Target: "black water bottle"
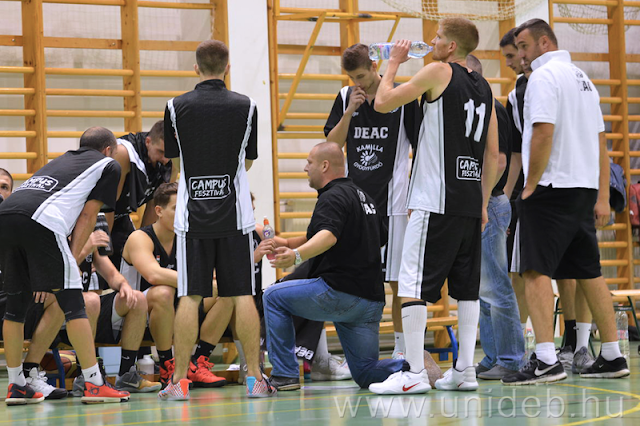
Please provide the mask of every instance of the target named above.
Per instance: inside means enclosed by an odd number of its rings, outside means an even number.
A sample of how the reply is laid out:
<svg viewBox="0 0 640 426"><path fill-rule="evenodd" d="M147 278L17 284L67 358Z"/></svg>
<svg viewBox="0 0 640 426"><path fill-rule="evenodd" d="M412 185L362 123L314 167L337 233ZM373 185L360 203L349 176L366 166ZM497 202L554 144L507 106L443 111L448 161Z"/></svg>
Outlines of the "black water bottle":
<svg viewBox="0 0 640 426"><path fill-rule="evenodd" d="M104 256L109 256L113 254L113 247L110 234L107 220L104 213L99 213L97 217L96 223L95 230L100 230L105 232L109 237L109 244L104 247L102 246L98 247L98 251L99 255Z"/></svg>

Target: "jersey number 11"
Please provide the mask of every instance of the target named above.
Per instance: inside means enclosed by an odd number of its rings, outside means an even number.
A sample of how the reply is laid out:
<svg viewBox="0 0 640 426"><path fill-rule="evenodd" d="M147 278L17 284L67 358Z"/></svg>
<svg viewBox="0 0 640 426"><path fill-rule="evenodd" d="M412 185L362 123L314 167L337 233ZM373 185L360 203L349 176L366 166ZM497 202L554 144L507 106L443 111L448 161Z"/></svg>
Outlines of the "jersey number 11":
<svg viewBox="0 0 640 426"><path fill-rule="evenodd" d="M480 141L484 126L484 120L486 112L486 107L485 103L481 103L479 107L476 108L473 100L469 98L469 101L464 104L464 108L467 113L466 117L465 126L465 137L469 137L473 129L474 115L477 114L479 119L476 128L475 132L473 137L475 142L480 142Z"/></svg>

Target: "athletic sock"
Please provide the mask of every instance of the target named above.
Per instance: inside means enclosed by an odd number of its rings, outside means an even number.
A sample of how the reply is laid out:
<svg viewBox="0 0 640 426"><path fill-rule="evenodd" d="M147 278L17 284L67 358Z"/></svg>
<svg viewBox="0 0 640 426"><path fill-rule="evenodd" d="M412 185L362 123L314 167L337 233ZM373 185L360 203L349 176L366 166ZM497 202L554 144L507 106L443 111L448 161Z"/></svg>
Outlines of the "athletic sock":
<svg viewBox="0 0 640 426"><path fill-rule="evenodd" d="M536 358L541 361L548 365L552 365L559 361L558 360L555 350L555 346L553 342L545 342L541 343L537 343L535 351Z"/></svg>
<svg viewBox="0 0 640 426"><path fill-rule="evenodd" d="M198 360L200 356L205 356L208 360L216 345L214 345L205 341L201 340L200 340L197 345L196 350L194 356L194 360Z"/></svg>
<svg viewBox="0 0 640 426"><path fill-rule="evenodd" d="M565 341L563 347L571 346L575 351L576 347L576 320L564 320L565 329L564 333L565 335Z"/></svg>
<svg viewBox="0 0 640 426"><path fill-rule="evenodd" d="M23 365L24 376L27 377L32 369L34 368L39 369L39 364L37 363L24 362Z"/></svg>
<svg viewBox="0 0 640 426"><path fill-rule="evenodd" d="M479 300L472 301L466 300L458 300L458 329L459 347L458 358L456 364L456 370L462 371L468 367L473 366L473 358L475 350L480 308Z"/></svg>
<svg viewBox="0 0 640 426"><path fill-rule="evenodd" d="M159 350L157 351L158 353L160 365L164 370L165 367L165 361L169 361L173 358L173 354L171 349L167 349L169 350Z"/></svg>
<svg viewBox="0 0 640 426"><path fill-rule="evenodd" d="M131 367L135 364L136 358L138 351L136 350L128 350L122 349L121 354L121 358L119 371L118 376L122 376L126 373L130 371Z"/></svg>
<svg viewBox="0 0 640 426"><path fill-rule="evenodd" d="M576 323L576 343L575 352L577 352L580 348L584 347L588 348L589 340L591 329L592 323Z"/></svg>
<svg viewBox="0 0 640 426"><path fill-rule="evenodd" d="M395 342L395 346L394 350L396 351L403 352L403 354L405 350L405 346L404 333L403 332L394 332Z"/></svg>
<svg viewBox="0 0 640 426"><path fill-rule="evenodd" d="M601 348L601 355L606 361L611 361L622 356L619 346L618 342L617 341L613 342L602 343Z"/></svg>
<svg viewBox="0 0 640 426"><path fill-rule="evenodd" d="M328 346L326 332L324 327L321 332L313 359L314 362L324 360L328 360L331 355L328 350Z"/></svg>
<svg viewBox="0 0 640 426"><path fill-rule="evenodd" d="M405 336L405 361L409 363L411 372L415 373L419 373L425 368L424 363L424 337L426 329L427 313L426 302L421 301L419 302L410 302L402 304L402 319L403 329Z"/></svg>
<svg viewBox="0 0 640 426"><path fill-rule="evenodd" d="M234 340L234 343L238 352L238 355L241 366L243 364L247 365L246 364L246 358L243 350L242 343L238 340Z"/></svg>
<svg viewBox="0 0 640 426"><path fill-rule="evenodd" d="M82 373L85 379L85 381L93 384L97 386L101 386L105 384L104 383L99 367L98 362L91 367L84 369L82 369Z"/></svg>
<svg viewBox="0 0 640 426"><path fill-rule="evenodd" d="M22 364L21 366L12 368L8 367L7 368L9 380L9 384L15 384L19 386L24 386L27 384Z"/></svg>

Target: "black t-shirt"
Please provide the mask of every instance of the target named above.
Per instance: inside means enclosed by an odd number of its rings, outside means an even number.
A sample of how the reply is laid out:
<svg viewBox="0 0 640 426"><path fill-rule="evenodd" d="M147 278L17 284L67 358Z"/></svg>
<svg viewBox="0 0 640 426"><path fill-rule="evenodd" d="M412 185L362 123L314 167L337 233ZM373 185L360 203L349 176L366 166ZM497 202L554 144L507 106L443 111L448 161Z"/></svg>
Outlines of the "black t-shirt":
<svg viewBox="0 0 640 426"><path fill-rule="evenodd" d="M162 183L166 183L170 181L172 170L172 161L164 165L160 163L155 164L151 164L148 155L148 151L145 142L148 132L142 132L140 133L131 133L118 139L118 143L126 147L129 155L131 165L130 170L126 177L121 195L116 204L115 211L115 219L119 218L136 211L141 206L145 204L152 199L155 191Z"/></svg>
<svg viewBox="0 0 640 426"><path fill-rule="evenodd" d="M346 143L346 147L348 176L362 189L373 198L382 215L406 214L406 197L409 179L409 153L411 147L415 149L420 121L417 100L413 101L388 113L380 113L374 110L375 98L371 103L365 102L356 110L350 122ZM337 96L324 129L325 137L340 122L348 105L353 87L344 87Z"/></svg>
<svg viewBox="0 0 640 426"><path fill-rule="evenodd" d="M13 192L15 193L0 205L0 214L21 214L29 217L53 232L65 236L70 235L81 212L88 200L98 200L111 209L115 208L117 190L121 169L118 163L112 158L106 157L95 149L81 148L75 151L69 151L45 165Z"/></svg>
<svg viewBox="0 0 640 426"><path fill-rule="evenodd" d="M168 101L165 111L165 155L170 158L181 157L181 175L177 199L175 222L175 233L184 234L197 238L216 238L247 234L255 228L255 223L244 159L253 160L257 158L257 112L255 102L249 97L227 90L222 80L206 80L196 85L195 89Z"/></svg>
<svg viewBox="0 0 640 426"><path fill-rule="evenodd" d="M509 169L511 152L511 142L512 138L511 133L512 122L509 117L506 108L499 102L495 100L494 104L496 111L498 125L499 141L499 152L505 154L507 163L506 167L502 176L492 191L492 195L497 196L503 194L504 187L507 181Z"/></svg>
<svg viewBox="0 0 640 426"><path fill-rule="evenodd" d="M528 79L523 75L518 78L516 84L516 88L508 95L507 109L512 125L512 152L517 153L522 153L522 131L524 127L524 100ZM524 174L522 169L511 195L511 200L514 200L518 197L524 186Z"/></svg>
<svg viewBox="0 0 640 426"><path fill-rule="evenodd" d="M372 198L354 184L350 178L340 178L332 181L318 191L318 200L307 230L307 238L311 239L315 234L323 230L329 230L337 239L337 243L327 251L309 260L310 264L309 278L320 277L333 289L356 296L376 301L384 301L383 277L381 267L380 247L386 243L387 232L382 223L381 217Z"/></svg>

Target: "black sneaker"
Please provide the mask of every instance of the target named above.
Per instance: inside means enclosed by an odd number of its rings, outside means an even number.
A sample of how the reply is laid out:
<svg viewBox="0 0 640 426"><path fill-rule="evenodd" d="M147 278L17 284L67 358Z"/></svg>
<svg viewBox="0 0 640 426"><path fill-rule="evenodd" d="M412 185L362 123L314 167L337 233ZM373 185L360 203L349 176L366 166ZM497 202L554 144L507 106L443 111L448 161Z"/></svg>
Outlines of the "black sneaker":
<svg viewBox="0 0 640 426"><path fill-rule="evenodd" d="M528 362L517 372L513 374L505 376L501 381L504 385L526 385L549 382L553 382L565 379L567 376L562 365L558 360L554 365L549 365L537 359L535 352Z"/></svg>
<svg viewBox="0 0 640 426"><path fill-rule="evenodd" d="M605 360L600 354L595 362L588 367L582 370L579 377L588 378L620 378L628 376L630 373L625 357L619 357L611 361Z"/></svg>
<svg viewBox="0 0 640 426"><path fill-rule="evenodd" d="M279 391L287 391L300 389L301 387L299 378L292 378L275 376L271 376L269 379L270 384Z"/></svg>

